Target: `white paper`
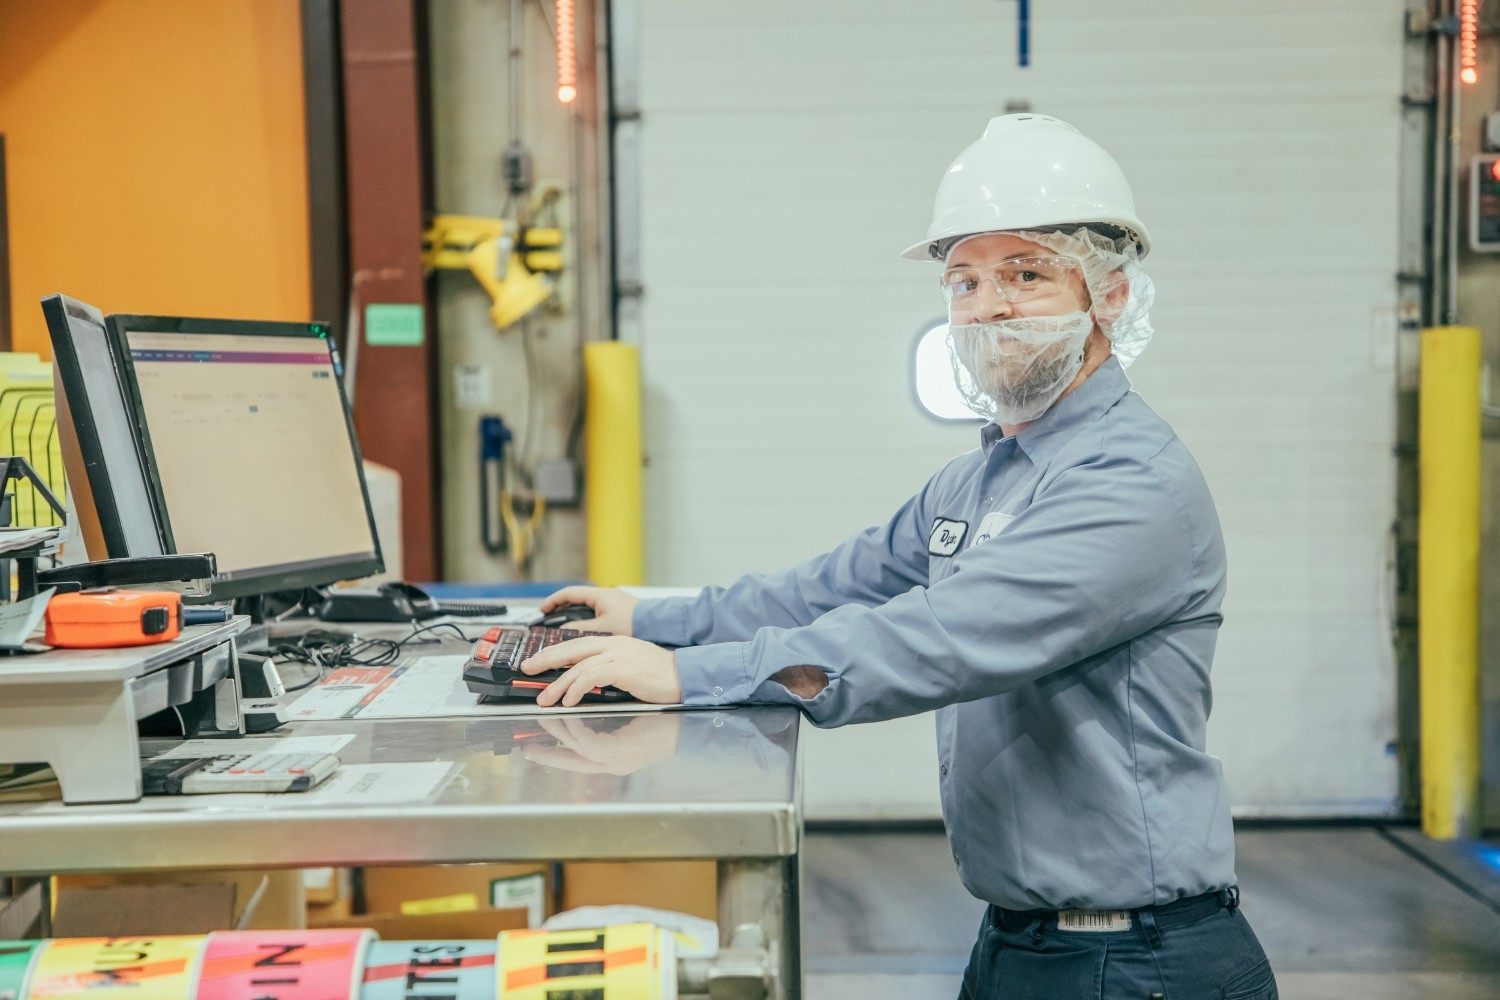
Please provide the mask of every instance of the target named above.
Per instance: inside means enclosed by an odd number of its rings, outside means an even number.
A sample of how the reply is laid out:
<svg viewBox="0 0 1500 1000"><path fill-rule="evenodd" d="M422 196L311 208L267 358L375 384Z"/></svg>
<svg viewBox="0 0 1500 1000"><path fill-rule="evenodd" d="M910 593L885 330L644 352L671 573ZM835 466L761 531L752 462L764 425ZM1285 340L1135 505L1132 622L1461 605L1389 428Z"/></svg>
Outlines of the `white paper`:
<svg viewBox="0 0 1500 1000"><path fill-rule="evenodd" d="M681 707L638 703L589 703L570 708L542 708L529 700L493 705L479 704L479 696L468 690L461 675L466 655L427 656L399 666L336 671L328 680L305 693L286 710L290 721L341 719L382 719L469 716L506 716L568 713L581 714L656 711Z"/></svg>
<svg viewBox="0 0 1500 1000"><path fill-rule="evenodd" d="M12 603L0 604L0 648L21 648L39 625L54 589L50 588L27 599Z"/></svg>
<svg viewBox="0 0 1500 1000"><path fill-rule="evenodd" d="M9 528L0 529L0 553L21 549L56 538L61 530L57 526L43 526L41 527Z"/></svg>
<svg viewBox="0 0 1500 1000"><path fill-rule="evenodd" d="M157 756L164 758L190 758L215 757L227 754L252 754L269 752L286 753L335 753L355 738L351 733L319 736L265 737L247 737L235 739L203 739L187 741Z"/></svg>

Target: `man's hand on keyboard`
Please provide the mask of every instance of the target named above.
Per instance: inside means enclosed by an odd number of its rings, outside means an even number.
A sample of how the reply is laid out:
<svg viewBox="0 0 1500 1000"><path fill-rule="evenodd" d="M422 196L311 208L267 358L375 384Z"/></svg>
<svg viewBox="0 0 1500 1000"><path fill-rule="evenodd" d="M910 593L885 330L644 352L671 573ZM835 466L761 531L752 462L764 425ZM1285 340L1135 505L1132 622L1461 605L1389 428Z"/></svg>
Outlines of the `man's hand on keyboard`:
<svg viewBox="0 0 1500 1000"><path fill-rule="evenodd" d="M640 599L618 589L586 586L570 586L553 593L543 601L540 609L543 615L563 606L577 604L586 605L594 610L596 617L571 622L562 627L583 631L607 632L619 636L632 636L633 609Z"/></svg>
<svg viewBox="0 0 1500 1000"><path fill-rule="evenodd" d="M535 674L544 670L566 668L567 672L537 695L538 706L549 707L558 704L567 707L576 706L586 692L595 687L612 686L627 692L639 701L656 704L676 704L681 702L681 689L673 652L647 642L624 636L582 637L546 647L519 666L525 674Z"/></svg>

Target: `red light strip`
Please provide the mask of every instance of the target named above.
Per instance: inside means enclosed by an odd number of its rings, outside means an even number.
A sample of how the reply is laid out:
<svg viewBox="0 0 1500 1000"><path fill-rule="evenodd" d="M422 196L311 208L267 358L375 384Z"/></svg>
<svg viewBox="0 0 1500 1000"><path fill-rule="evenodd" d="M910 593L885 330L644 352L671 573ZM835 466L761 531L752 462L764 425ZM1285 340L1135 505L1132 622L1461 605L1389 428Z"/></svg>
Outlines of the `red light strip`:
<svg viewBox="0 0 1500 1000"><path fill-rule="evenodd" d="M557 94L559 101L566 104L572 102L577 97L577 73L575 47L575 21L573 0L556 0L556 32L558 79ZM1478 0L1465 0L1472 4Z"/></svg>
<svg viewBox="0 0 1500 1000"><path fill-rule="evenodd" d="M1460 0L1460 25L1459 52L1460 80L1468 86L1477 82L1477 56L1478 12L1479 0Z"/></svg>

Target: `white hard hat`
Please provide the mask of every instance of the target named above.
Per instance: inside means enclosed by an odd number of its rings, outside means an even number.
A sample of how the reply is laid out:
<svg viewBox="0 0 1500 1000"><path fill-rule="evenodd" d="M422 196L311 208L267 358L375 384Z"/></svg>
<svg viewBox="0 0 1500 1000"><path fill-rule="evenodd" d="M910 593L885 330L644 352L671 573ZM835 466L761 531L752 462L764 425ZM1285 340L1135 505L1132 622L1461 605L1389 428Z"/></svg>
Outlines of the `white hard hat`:
<svg viewBox="0 0 1500 1000"><path fill-rule="evenodd" d="M1149 236L1136 214L1132 192L1121 168L1107 151L1066 123L1048 116L1028 113L993 117L981 138L965 149L951 164L939 185L927 238L904 251L903 256L915 260L941 259L951 238L990 232L1087 225L1123 242L1137 244L1137 258L1144 258L1150 249Z"/></svg>

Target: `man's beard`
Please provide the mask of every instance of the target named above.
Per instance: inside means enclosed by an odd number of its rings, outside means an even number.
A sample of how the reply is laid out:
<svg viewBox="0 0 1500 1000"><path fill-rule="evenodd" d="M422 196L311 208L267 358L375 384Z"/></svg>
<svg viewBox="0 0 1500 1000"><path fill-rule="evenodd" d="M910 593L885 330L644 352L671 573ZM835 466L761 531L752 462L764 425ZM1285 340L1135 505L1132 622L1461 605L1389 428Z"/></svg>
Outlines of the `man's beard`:
<svg viewBox="0 0 1500 1000"><path fill-rule="evenodd" d="M1042 415L1069 386L1082 368L1087 338L1094 325L1089 313L1075 312L1063 316L1029 317L992 322L950 326L948 339L957 384L970 408L998 423L1010 425L1033 421Z"/></svg>

